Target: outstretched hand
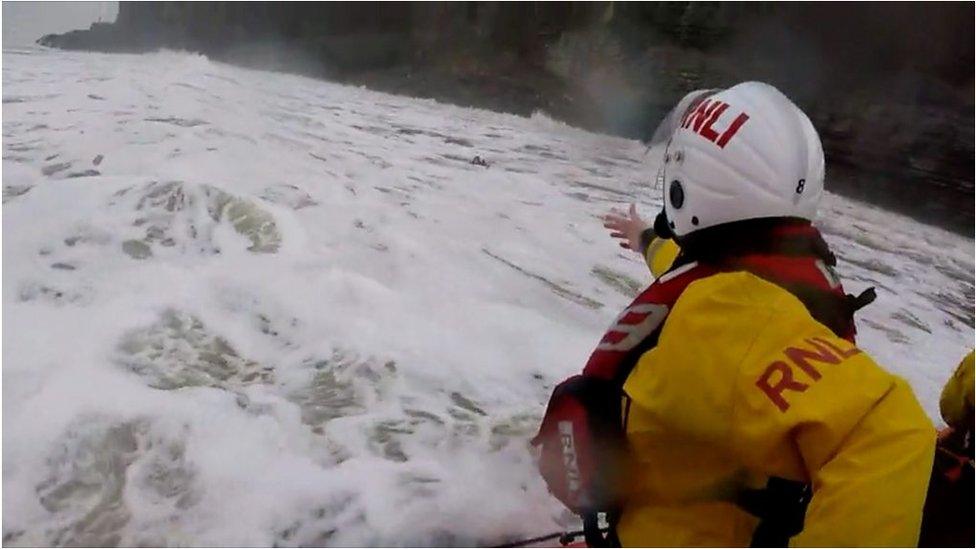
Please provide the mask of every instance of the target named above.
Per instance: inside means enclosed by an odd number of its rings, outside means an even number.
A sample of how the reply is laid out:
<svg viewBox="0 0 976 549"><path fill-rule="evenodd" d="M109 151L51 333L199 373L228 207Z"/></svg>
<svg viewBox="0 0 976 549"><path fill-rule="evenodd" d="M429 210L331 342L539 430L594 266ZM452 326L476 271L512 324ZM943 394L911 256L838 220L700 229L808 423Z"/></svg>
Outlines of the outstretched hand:
<svg viewBox="0 0 976 549"><path fill-rule="evenodd" d="M624 248L632 250L638 253L644 253L640 246L641 234L648 226L640 217L637 213L635 204L631 202L628 213L614 208L604 217L604 227L611 230L610 237L620 239L619 245Z"/></svg>

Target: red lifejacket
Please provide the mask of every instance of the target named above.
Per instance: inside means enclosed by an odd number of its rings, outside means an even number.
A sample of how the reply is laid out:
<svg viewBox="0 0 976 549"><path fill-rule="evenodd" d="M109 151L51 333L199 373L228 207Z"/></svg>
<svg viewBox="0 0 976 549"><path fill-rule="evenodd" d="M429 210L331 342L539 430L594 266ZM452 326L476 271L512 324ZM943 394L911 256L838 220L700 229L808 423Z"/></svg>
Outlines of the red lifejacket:
<svg viewBox="0 0 976 549"><path fill-rule="evenodd" d="M873 298L870 291L858 297L846 295L842 285L833 270L836 261L817 230L807 222L783 223L771 229L760 244L753 241L750 248L713 254L702 260L696 260L683 253L672 268L637 297L618 317L591 355L582 375L623 382L640 356L656 344L658 332L683 291L691 282L723 272L746 271L784 288L804 303L813 318L828 327L838 336L854 342L855 336L853 313Z"/></svg>

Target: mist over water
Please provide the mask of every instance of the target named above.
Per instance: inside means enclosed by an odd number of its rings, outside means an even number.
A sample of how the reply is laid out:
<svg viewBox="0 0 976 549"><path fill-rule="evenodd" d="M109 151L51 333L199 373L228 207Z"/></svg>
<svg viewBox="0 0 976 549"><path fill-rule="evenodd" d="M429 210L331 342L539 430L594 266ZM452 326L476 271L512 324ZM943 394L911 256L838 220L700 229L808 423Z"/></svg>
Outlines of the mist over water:
<svg viewBox="0 0 976 549"><path fill-rule="evenodd" d="M43 43L59 48L117 52L146 52L164 48L200 52L213 59L250 67L302 74L393 93L524 115L539 112L582 128L633 138L648 138L661 119L681 96L694 89L727 87L746 80L760 80L777 86L808 113L820 132L830 167L827 188L972 237L974 213L964 205L975 199L971 163L974 147L973 94L973 5L960 3L713 3L709 2L583 3L236 3L122 2L116 24L44 38Z"/></svg>
<svg viewBox="0 0 976 549"><path fill-rule="evenodd" d="M42 36L52 33L61 33L78 29L87 29L91 23L100 22L110 23L115 21L118 11L118 2L111 1L45 2L6 2L2 3L3 27L3 48L32 46Z"/></svg>

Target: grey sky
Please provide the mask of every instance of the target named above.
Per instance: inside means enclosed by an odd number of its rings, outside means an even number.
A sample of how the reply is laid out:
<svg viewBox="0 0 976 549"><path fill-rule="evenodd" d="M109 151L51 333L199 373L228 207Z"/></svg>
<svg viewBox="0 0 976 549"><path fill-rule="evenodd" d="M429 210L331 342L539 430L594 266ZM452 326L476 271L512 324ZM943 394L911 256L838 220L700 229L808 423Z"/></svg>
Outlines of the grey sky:
<svg viewBox="0 0 976 549"><path fill-rule="evenodd" d="M40 2L30 1L24 2L2 1L2 43L3 47L32 45L40 36L51 33L60 33L77 29L87 29L91 23L100 20L110 22L114 21L118 11L118 2L99 1L85 2Z"/></svg>

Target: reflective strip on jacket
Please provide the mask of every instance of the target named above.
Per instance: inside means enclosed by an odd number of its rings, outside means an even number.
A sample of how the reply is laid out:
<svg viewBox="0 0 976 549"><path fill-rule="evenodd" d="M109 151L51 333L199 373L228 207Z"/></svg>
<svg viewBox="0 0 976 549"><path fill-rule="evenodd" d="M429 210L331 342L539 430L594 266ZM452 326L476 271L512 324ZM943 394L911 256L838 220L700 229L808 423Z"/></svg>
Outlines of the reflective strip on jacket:
<svg viewBox="0 0 976 549"><path fill-rule="evenodd" d="M762 488L772 476L813 484L814 494L807 511L804 531L791 540L795 546L911 546L917 543L922 510L933 459L936 432L905 381L884 371L870 357L813 319L799 300L781 288L743 271L716 275L692 283L677 301L660 334L657 346L643 354L623 387L630 400L626 410L626 431L633 457L629 494L617 530L624 546L748 546L758 520L730 502L742 488Z"/></svg>

